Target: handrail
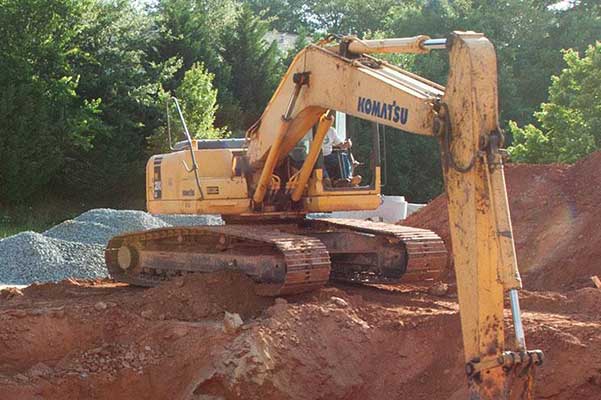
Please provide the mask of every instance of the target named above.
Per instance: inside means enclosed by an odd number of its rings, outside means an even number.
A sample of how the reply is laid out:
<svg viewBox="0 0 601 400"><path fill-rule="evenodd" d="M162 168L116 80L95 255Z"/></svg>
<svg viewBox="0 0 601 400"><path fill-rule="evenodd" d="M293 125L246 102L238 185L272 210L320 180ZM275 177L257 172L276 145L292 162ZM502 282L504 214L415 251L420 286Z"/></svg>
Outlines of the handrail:
<svg viewBox="0 0 601 400"><path fill-rule="evenodd" d="M200 179L198 173L198 168L195 156L191 137L188 130L185 120L178 101L179 100L173 96L169 99L175 103L183 128L189 147L192 163L192 168L189 168L185 162L186 161L182 161L186 170L189 172L194 172L195 179L197 188L198 188L200 199L201 201L204 197L203 192L200 183ZM169 143L171 148L171 141L170 128L168 106L167 108L168 127Z"/></svg>

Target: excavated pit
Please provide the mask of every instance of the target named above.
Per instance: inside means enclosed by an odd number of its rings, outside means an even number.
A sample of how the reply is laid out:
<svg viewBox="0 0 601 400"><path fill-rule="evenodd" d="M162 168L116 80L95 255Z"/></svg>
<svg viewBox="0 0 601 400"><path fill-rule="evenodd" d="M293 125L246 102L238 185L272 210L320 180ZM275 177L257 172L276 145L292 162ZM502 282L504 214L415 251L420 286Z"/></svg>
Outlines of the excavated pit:
<svg viewBox="0 0 601 400"><path fill-rule="evenodd" d="M458 306L452 294L440 297L428 294L427 287L403 286L394 288L347 286L328 287L316 292L287 299L267 299L256 296L249 289L251 284L245 276L228 273L182 279L151 289L139 289L104 281L66 281L29 287L22 291L4 290L0 307L0 390L3 399L63 399L67 398L130 399L465 399L466 395ZM546 351L546 363L537 373L537 399L601 399L601 324L600 317L601 291L590 287L562 293L546 292L525 292L522 299L528 344ZM244 324L237 328L224 328L224 311L241 314Z"/></svg>

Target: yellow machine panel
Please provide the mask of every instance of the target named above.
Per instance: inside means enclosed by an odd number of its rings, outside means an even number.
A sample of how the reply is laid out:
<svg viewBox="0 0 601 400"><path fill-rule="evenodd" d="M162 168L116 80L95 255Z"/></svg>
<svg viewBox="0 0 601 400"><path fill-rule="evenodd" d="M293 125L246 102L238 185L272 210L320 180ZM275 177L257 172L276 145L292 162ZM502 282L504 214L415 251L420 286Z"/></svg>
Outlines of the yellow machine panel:
<svg viewBox="0 0 601 400"><path fill-rule="evenodd" d="M211 149L195 150L194 155L198 168L199 181L203 196L201 199L194 173L189 169L192 164L192 157L189 150L184 149L173 153L152 156L146 165L147 193L147 203L149 212L157 214L184 214L207 213L238 214L249 211L249 200L246 179L242 176L235 176L233 168L233 151L229 149ZM197 146L197 141L193 141L193 146Z"/></svg>

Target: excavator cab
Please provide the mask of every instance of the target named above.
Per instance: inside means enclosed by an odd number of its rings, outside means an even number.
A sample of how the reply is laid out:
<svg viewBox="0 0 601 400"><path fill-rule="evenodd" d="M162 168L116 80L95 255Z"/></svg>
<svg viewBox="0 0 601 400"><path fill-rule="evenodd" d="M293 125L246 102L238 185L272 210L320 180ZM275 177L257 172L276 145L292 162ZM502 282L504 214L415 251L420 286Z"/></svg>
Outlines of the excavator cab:
<svg viewBox="0 0 601 400"><path fill-rule="evenodd" d="M315 212L321 213L335 211L374 210L381 204L380 193L381 172L380 165L380 145L377 129L364 131L358 135L363 148L361 162L356 162L353 156L354 149L350 147L350 141L339 137L336 142L328 146L326 142L333 131L332 124L334 110L329 110L320 116L307 116L302 113L291 123L294 133L285 138L281 150L273 150L279 159L273 169L271 180L259 202L253 195L253 204L261 206L254 211L305 214ZM250 192L258 193L256 183L262 179L257 173L251 180ZM353 171L357 165L361 165L363 177ZM304 127L309 128L304 135L299 135ZM262 169L260 173L264 173L270 169ZM253 128L248 129L252 136ZM293 126L298 122L298 127Z"/></svg>
<svg viewBox="0 0 601 400"><path fill-rule="evenodd" d="M350 125L350 129L343 129L342 134L337 132L339 145L333 145L330 156L325 156L323 151L317 164L322 170L323 175L330 178L330 181L324 179L324 192L341 191L346 191L350 190L357 191L375 189L376 168L380 169L380 141L379 135L373 135L372 132L377 132L377 124L369 123L372 127L365 128L361 121L355 117L350 117L343 113L337 113L339 118L347 120L354 120L354 124Z"/></svg>
<svg viewBox="0 0 601 400"><path fill-rule="evenodd" d="M341 134L336 130L330 127L329 134L337 133L337 144L331 145L326 150L326 145L322 143L321 152L313 168L309 181L319 181L318 175L323 177L323 193L341 191L345 192L350 190L357 191L374 189L375 185L376 168L380 167L380 143L378 135L366 135L362 132L354 136L361 147L359 151L362 162L356 159L357 146L353 147L350 138L350 133L347 137L345 132ZM318 125L316 124L297 144L288 155L289 171L285 175L293 178L301 169L308 155L316 133ZM340 113L340 118L347 118L345 114ZM327 156L323 153L328 150ZM316 172L321 169L320 173Z"/></svg>

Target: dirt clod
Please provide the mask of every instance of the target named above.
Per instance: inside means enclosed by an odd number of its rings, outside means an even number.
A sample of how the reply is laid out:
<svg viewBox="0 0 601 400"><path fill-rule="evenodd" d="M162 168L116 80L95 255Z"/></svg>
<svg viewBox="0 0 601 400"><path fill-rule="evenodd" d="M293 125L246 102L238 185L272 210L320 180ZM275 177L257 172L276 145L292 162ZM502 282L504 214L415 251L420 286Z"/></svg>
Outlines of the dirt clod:
<svg viewBox="0 0 601 400"><path fill-rule="evenodd" d="M432 295L441 297L446 295L449 291L449 286L447 283L441 282L437 282L428 289L428 293Z"/></svg>
<svg viewBox="0 0 601 400"><path fill-rule="evenodd" d="M15 297L22 296L23 294L21 290L17 288L13 287L11 287L4 289L0 290L0 298L7 300L8 300Z"/></svg>
<svg viewBox="0 0 601 400"><path fill-rule="evenodd" d="M236 332L243 324L243 322L239 314L235 313L230 313L226 311L224 314L223 327L224 332L231 334Z"/></svg>
<svg viewBox="0 0 601 400"><path fill-rule="evenodd" d="M343 299L339 297L333 296L332 295L331 300L336 306L337 306L341 308L345 308L349 306L347 302Z"/></svg>

